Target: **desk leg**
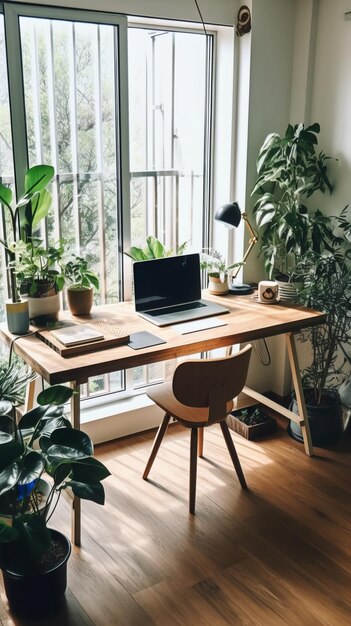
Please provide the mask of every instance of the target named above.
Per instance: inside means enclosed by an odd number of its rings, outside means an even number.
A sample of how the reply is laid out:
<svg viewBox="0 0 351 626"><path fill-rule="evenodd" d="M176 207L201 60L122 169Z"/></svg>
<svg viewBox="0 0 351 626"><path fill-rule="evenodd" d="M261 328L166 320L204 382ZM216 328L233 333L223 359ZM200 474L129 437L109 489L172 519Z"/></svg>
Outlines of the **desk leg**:
<svg viewBox="0 0 351 626"><path fill-rule="evenodd" d="M295 393L300 417L304 418L302 423L301 421L301 426L305 450L306 454L310 456L314 454L310 430L301 379L297 355L295 341L293 333L286 333L287 347L289 359Z"/></svg>
<svg viewBox="0 0 351 626"><path fill-rule="evenodd" d="M79 497L74 496L72 506L71 535L72 542L77 546L81 546L81 501ZM71 399L71 410L72 424L75 429L80 429L80 384L75 381L71 382L71 387L75 392Z"/></svg>
<svg viewBox="0 0 351 626"><path fill-rule="evenodd" d="M24 413L26 413L30 411L34 407L35 393L37 377L34 380L30 381L28 385L27 384L25 399L24 409Z"/></svg>

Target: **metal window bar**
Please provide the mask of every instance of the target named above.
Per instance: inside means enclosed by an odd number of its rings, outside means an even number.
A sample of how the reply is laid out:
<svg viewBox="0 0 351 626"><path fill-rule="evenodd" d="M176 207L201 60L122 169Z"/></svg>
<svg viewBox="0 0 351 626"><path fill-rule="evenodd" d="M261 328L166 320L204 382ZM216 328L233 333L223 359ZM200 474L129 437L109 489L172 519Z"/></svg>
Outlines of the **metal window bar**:
<svg viewBox="0 0 351 626"><path fill-rule="evenodd" d="M168 169L170 170L144 170L131 172L130 175L131 179L136 178L141 178L152 179L153 183L154 199L154 203L153 210L147 210L147 226L150 232L154 232L156 237L161 238L161 229L164 233L165 227L165 219L162 220L161 225L159 219L160 215L158 183L166 178L170 178L171 181L175 181L175 187L174 210L171 212L174 217L175 224L178 224L179 216L179 184L180 172L177 170ZM178 234L173 235L171 245L178 246ZM149 225L150 216L152 216L151 221L153 224L153 228L149 228ZM164 211L166 203L165 201L162 205Z"/></svg>

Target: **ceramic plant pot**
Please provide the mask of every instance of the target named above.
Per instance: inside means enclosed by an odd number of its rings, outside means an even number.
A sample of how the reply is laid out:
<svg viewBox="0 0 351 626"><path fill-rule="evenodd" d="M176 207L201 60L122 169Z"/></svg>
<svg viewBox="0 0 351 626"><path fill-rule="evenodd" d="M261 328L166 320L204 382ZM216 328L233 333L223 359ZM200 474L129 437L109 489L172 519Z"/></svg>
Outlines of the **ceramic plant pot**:
<svg viewBox="0 0 351 626"><path fill-rule="evenodd" d="M94 291L92 286L91 288L83 288L79 289L67 288L67 300L70 311L72 315L82 316L87 315L90 313L93 303L93 295Z"/></svg>
<svg viewBox="0 0 351 626"><path fill-rule="evenodd" d="M217 295L225 295L229 292L227 275L226 277L225 275L225 279L222 283L219 277L209 276L208 290L210 294Z"/></svg>
<svg viewBox="0 0 351 626"><path fill-rule="evenodd" d="M29 311L29 316L31 320L33 320L36 325L46 324L52 322L57 321L60 308L60 298L59 294L55 294L44 297L28 297Z"/></svg>
<svg viewBox="0 0 351 626"><path fill-rule="evenodd" d="M5 304L6 310L7 325L10 332L16 335L21 335L26 334L29 330L29 305L27 299L23 299L18 302L7 301Z"/></svg>
<svg viewBox="0 0 351 626"><path fill-rule="evenodd" d="M284 282L278 280L278 296L280 300L295 302L297 298L298 293L303 287L303 283L299 282Z"/></svg>
<svg viewBox="0 0 351 626"><path fill-rule="evenodd" d="M333 390L329 390L325 393L324 404L319 406L313 405L306 403L306 407L313 445L319 447L326 447L335 443L340 438L342 431L342 413L339 394ZM301 427L297 422L290 420L288 431L291 437L303 444L303 437ZM298 414L298 409L295 396L293 395L290 408L294 413Z"/></svg>
<svg viewBox="0 0 351 626"><path fill-rule="evenodd" d="M1 549L1 566L5 590L10 607L13 612L27 618L36 618L45 616L56 610L65 593L67 584L67 562L71 552L71 545L66 536L55 530L50 530L52 541L51 545L40 567L35 570L23 572L15 571L13 564L12 544L2 544Z"/></svg>

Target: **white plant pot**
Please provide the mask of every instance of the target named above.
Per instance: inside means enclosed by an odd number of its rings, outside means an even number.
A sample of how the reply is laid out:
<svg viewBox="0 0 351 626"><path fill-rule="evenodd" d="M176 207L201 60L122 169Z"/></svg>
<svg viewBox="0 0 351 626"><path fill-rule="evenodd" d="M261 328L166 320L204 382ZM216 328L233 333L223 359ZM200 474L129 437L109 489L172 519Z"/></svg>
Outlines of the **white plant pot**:
<svg viewBox="0 0 351 626"><path fill-rule="evenodd" d="M278 296L280 300L290 301L292 302L296 301L298 293L303 287L303 283L299 282L288 282L278 281Z"/></svg>
<svg viewBox="0 0 351 626"><path fill-rule="evenodd" d="M221 282L220 278L209 276L209 280L208 289L209 293L210 293L214 295L223 295L227 294L229 290L228 285L228 280L226 275L224 282Z"/></svg>
<svg viewBox="0 0 351 626"><path fill-rule="evenodd" d="M40 323L41 322L56 321L60 310L60 298L59 294L56 294L52 296L33 298L35 297L28 297L29 309L29 315L30 319L35 320Z"/></svg>

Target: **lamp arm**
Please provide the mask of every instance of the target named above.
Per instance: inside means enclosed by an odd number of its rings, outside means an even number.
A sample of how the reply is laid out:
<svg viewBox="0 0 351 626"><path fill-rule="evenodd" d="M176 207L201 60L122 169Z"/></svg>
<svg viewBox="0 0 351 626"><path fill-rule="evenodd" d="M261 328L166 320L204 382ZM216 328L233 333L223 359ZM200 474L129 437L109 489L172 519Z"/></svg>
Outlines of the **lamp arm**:
<svg viewBox="0 0 351 626"><path fill-rule="evenodd" d="M257 242L258 241L258 237L256 233L249 222L246 213L242 213L242 219L244 220L245 224L249 231L251 236L249 240L249 244L243 256L242 262L244 263L249 255L253 247ZM232 274L232 278L235 279L239 272L241 268L241 266L240 265L234 274Z"/></svg>

